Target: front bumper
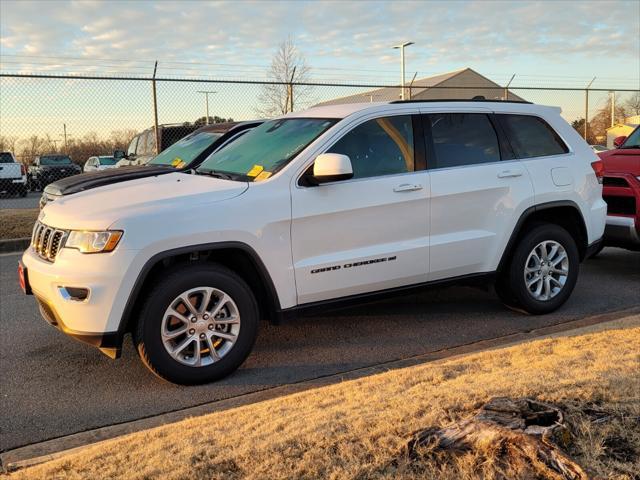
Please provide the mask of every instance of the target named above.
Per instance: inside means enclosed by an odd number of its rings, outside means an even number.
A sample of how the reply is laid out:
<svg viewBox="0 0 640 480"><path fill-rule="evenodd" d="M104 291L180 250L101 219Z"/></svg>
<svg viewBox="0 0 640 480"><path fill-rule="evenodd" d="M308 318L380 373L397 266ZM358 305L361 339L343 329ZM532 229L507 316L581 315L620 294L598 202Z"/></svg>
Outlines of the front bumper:
<svg viewBox="0 0 640 480"><path fill-rule="evenodd" d="M640 248L640 234L636 225L636 221L635 217L608 215L607 217L605 229L605 241L606 245L614 246L618 246L626 248Z"/></svg>
<svg viewBox="0 0 640 480"><path fill-rule="evenodd" d="M71 337L99 348L111 358L118 358L125 330L120 327L122 314L128 291L124 279L135 255L135 251L117 249L111 253L87 255L72 249L62 248L53 263L42 259L30 248L23 254L22 261L24 270L25 293L31 291L37 300L41 314L46 321ZM65 287L88 289L88 296L80 301L65 295Z"/></svg>

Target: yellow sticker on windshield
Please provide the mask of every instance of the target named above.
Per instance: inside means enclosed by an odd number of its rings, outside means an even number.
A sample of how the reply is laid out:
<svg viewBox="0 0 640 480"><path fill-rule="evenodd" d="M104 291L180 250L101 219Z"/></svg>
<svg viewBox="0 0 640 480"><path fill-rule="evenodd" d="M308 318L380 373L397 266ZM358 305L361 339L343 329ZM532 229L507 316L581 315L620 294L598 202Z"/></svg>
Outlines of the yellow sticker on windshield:
<svg viewBox="0 0 640 480"><path fill-rule="evenodd" d="M260 165L255 165L248 171L247 176L252 177L257 177L264 169L264 167Z"/></svg>
<svg viewBox="0 0 640 480"><path fill-rule="evenodd" d="M272 172L264 171L263 171L253 180L256 182L263 181L269 178L272 174Z"/></svg>
<svg viewBox="0 0 640 480"><path fill-rule="evenodd" d="M178 157L175 157L171 163L172 166L175 167L179 167L179 165L184 163L182 159Z"/></svg>

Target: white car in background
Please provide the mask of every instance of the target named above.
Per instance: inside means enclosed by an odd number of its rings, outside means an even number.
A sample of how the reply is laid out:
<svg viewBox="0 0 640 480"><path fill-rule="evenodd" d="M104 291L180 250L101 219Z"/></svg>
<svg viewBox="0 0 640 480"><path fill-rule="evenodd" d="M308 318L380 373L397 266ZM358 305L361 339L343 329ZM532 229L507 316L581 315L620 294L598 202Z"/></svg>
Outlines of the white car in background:
<svg viewBox="0 0 640 480"><path fill-rule="evenodd" d="M0 152L0 193L17 194L24 198L27 194L27 174L25 165L18 162L12 152Z"/></svg>
<svg viewBox="0 0 640 480"><path fill-rule="evenodd" d="M261 318L277 322L306 313L380 299L386 295L432 285L479 282L494 284L499 297L507 306L532 314L550 313L565 304L577 282L580 262L599 248L605 227L606 205L602 198L603 163L561 115L559 108L507 101L405 101L316 107L262 123L229 145L214 152L196 168L103 186L45 205L34 228L31 245L24 254L18 271L23 292L34 295L45 320L69 335L97 347L113 358L120 355L124 333L130 332L143 363L158 376L176 383L195 384L222 378L240 366L252 350Z"/></svg>
<svg viewBox="0 0 640 480"><path fill-rule="evenodd" d="M88 159L85 163L83 169L84 172L100 171L115 168L117 163L118 159L113 156L93 156Z"/></svg>

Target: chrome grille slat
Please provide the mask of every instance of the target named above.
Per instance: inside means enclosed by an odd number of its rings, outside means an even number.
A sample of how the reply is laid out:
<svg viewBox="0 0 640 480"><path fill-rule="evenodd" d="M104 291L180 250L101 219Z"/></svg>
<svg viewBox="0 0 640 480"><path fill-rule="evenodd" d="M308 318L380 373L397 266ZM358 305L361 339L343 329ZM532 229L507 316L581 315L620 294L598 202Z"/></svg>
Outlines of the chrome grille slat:
<svg viewBox="0 0 640 480"><path fill-rule="evenodd" d="M32 237L32 249L43 259L54 263L56 257L63 245L68 232L50 227L38 221L34 227Z"/></svg>

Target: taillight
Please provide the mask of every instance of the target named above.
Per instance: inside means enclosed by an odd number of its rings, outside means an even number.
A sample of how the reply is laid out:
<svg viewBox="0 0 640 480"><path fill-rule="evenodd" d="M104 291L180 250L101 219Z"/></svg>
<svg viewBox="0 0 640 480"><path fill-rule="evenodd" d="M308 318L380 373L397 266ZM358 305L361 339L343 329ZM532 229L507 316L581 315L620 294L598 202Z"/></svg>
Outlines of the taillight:
<svg viewBox="0 0 640 480"><path fill-rule="evenodd" d="M25 165L24 164L20 164L21 170L21 175L25 175L27 174L27 170Z"/></svg>
<svg viewBox="0 0 640 480"><path fill-rule="evenodd" d="M595 173L598 183L602 184L603 183L604 171L604 163L602 160L599 160L592 162L591 165Z"/></svg>

